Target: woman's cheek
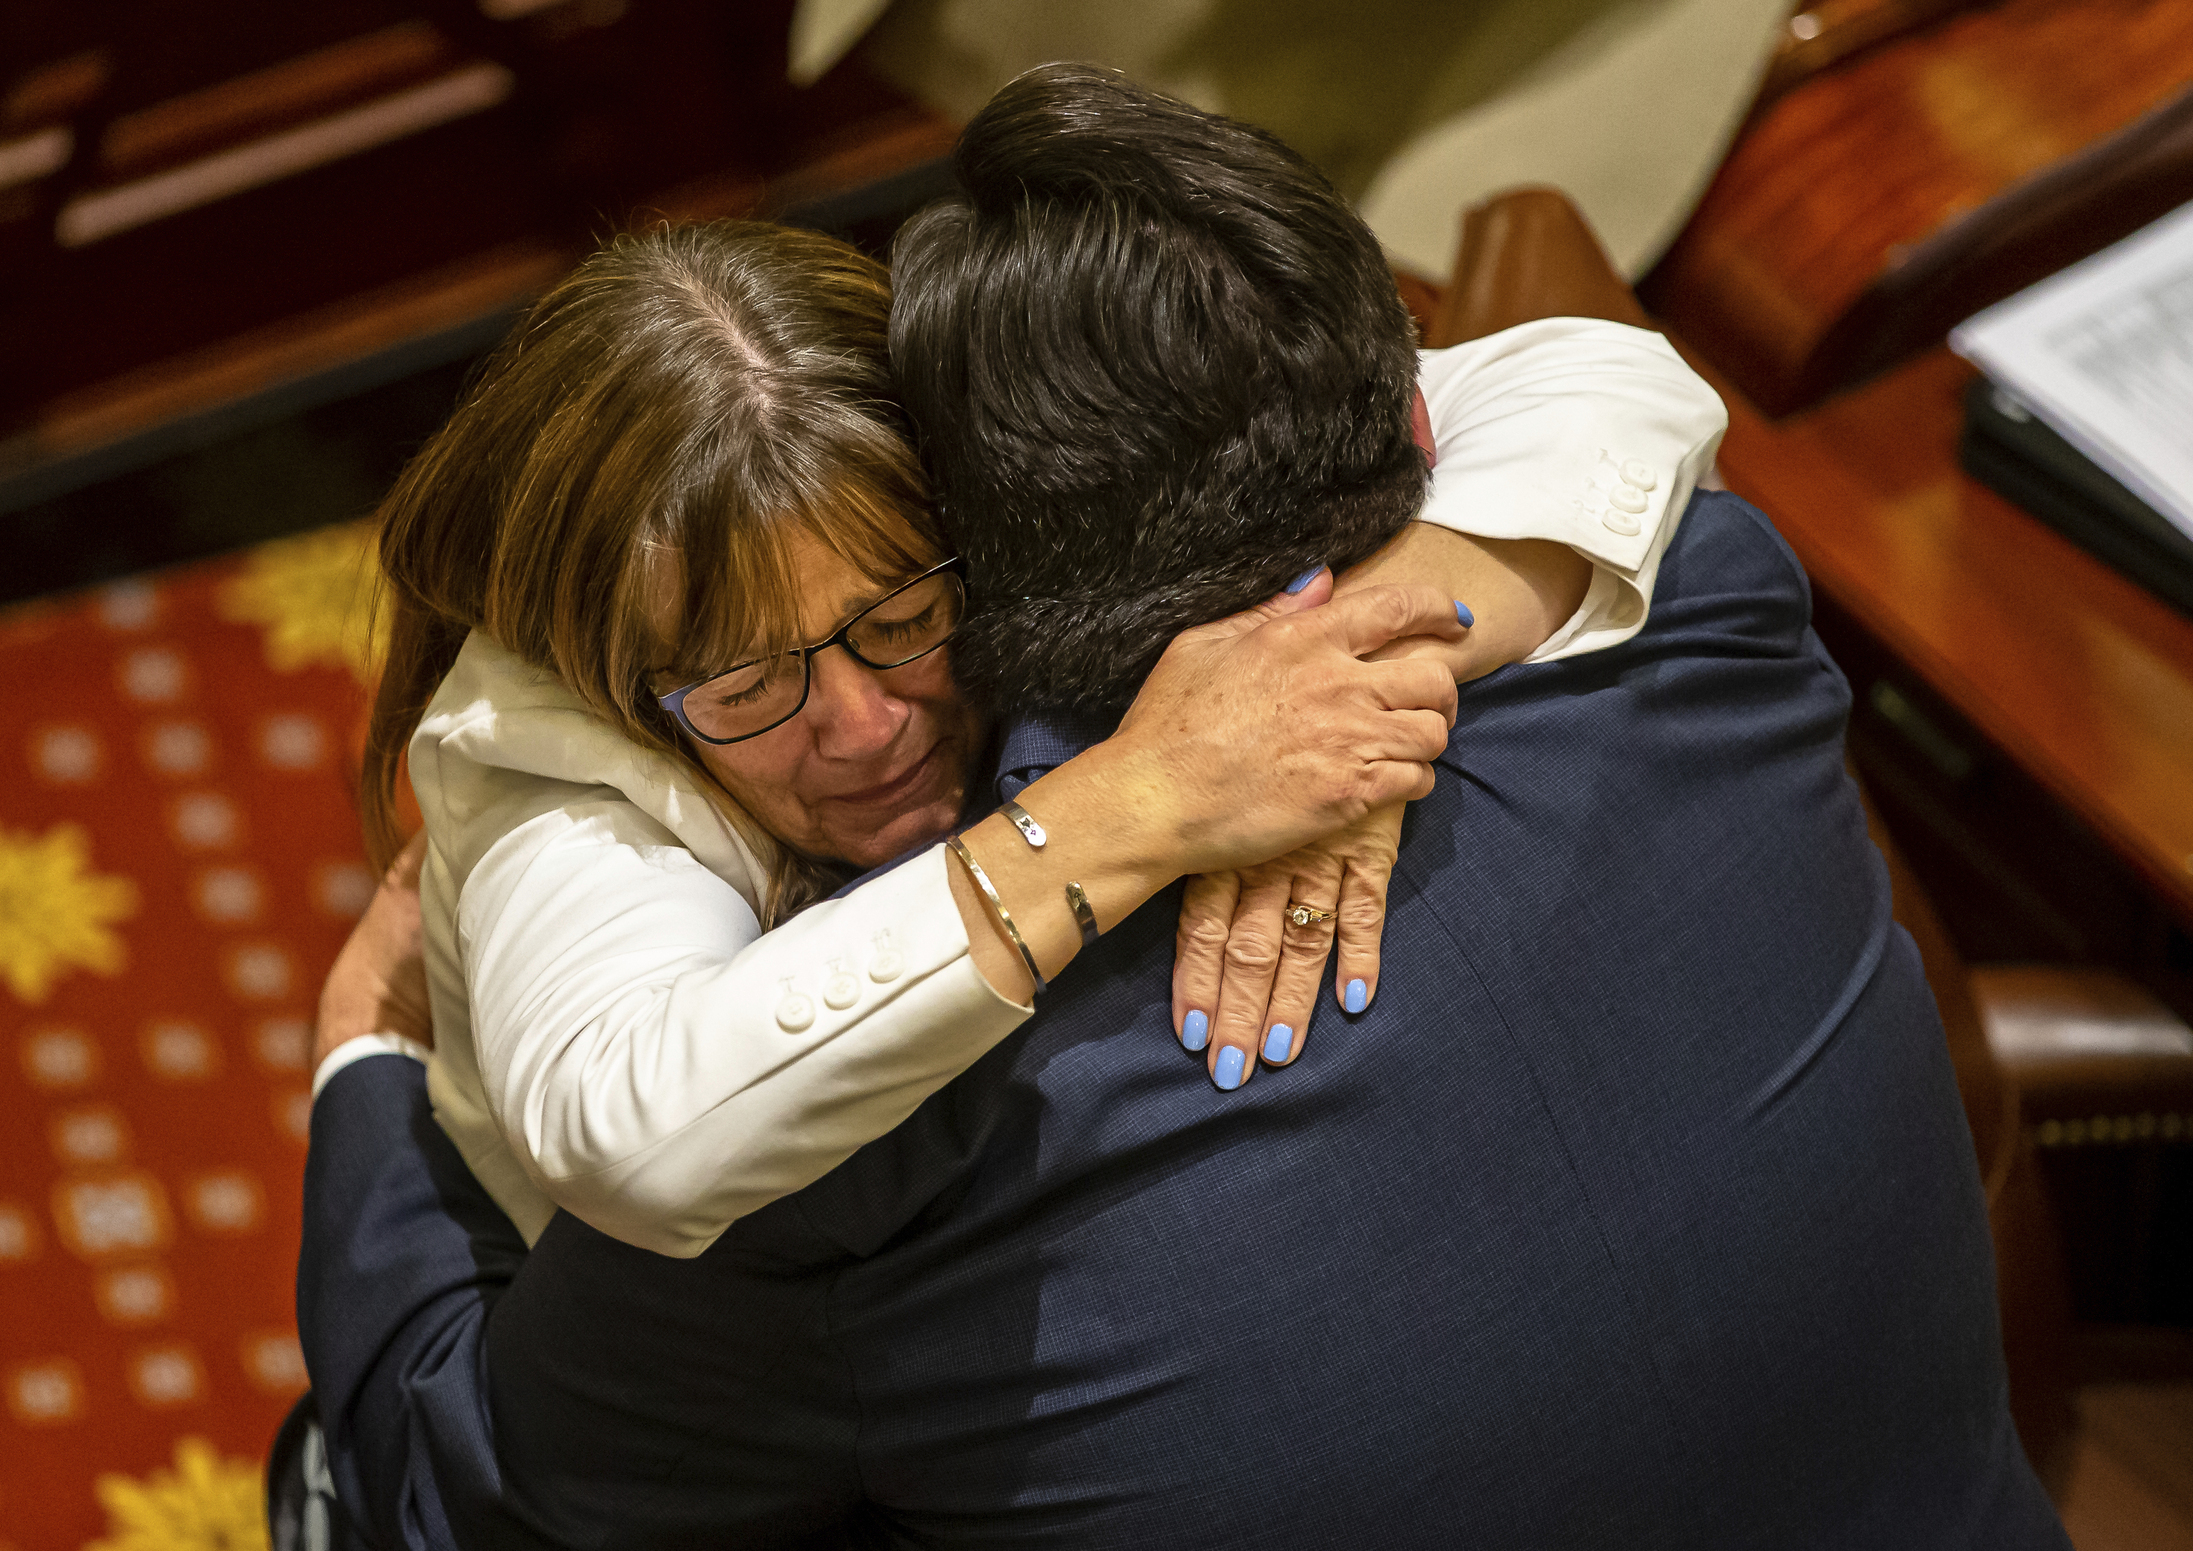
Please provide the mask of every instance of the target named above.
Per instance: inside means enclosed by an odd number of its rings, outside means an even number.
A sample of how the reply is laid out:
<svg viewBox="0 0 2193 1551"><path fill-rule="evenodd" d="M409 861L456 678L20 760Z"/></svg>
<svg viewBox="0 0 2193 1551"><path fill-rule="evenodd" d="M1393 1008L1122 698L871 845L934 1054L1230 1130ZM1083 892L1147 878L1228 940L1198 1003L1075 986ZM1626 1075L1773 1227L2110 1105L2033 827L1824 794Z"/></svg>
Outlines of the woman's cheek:
<svg viewBox="0 0 2193 1551"><path fill-rule="evenodd" d="M890 672L888 682L892 692L909 701L934 706L947 704L956 707L960 698L950 676L947 647Z"/></svg>
<svg viewBox="0 0 2193 1551"><path fill-rule="evenodd" d="M776 836L804 843L811 823L806 804L798 798L795 778L800 762L800 749L785 734L791 731L790 726L738 744L709 748L705 757L726 789L745 811Z"/></svg>

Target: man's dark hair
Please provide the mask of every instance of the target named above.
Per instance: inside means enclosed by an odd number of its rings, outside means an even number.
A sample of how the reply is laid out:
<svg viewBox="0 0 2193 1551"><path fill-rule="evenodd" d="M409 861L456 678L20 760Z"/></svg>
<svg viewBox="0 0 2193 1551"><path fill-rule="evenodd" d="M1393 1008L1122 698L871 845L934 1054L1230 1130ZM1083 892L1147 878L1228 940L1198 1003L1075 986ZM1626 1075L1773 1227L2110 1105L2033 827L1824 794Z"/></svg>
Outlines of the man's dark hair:
<svg viewBox="0 0 2193 1551"><path fill-rule="evenodd" d="M892 363L953 539L969 563L971 609L953 656L967 689L1004 705L1123 709L1174 632L1249 605L1321 562L1340 567L1368 555L1415 515L1426 473L1409 425L1416 366L1413 326L1372 233L1317 171L1267 132L1157 94L1097 67L1054 64L1026 72L1002 89L967 127L953 155L961 192L909 221L893 247Z"/></svg>

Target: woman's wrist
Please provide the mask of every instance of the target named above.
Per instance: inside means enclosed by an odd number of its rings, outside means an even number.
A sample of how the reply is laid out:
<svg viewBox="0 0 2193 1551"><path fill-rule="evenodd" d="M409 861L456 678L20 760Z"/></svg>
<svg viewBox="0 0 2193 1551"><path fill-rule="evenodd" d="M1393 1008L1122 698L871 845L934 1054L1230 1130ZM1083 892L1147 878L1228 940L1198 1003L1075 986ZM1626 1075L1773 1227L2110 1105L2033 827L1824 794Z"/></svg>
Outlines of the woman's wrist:
<svg viewBox="0 0 2193 1551"><path fill-rule="evenodd" d="M1079 884L1101 930L1108 929L1181 875L1178 829L1164 782L1138 750L1109 740L1079 754L1025 789L1017 799L1044 831L1045 843L1038 849L1003 813L991 815L963 832L959 840L990 881L1046 980L1064 968L1083 945L1083 933L1065 886ZM953 859L954 891L970 924L970 947L982 972L1001 993L1023 1000L1033 989L1019 951L963 866Z"/></svg>
<svg viewBox="0 0 2193 1551"><path fill-rule="evenodd" d="M1473 626L1465 639L1456 644L1424 638L1392 644L1380 656L1428 656L1447 664L1462 683L1529 656L1570 619L1582 603L1592 577L1592 563L1568 545L1537 539L1484 539L1420 520L1408 524L1391 542L1337 579L1336 596L1381 583L1408 582L1432 585L1465 602L1472 612Z"/></svg>
<svg viewBox="0 0 2193 1551"><path fill-rule="evenodd" d="M1020 798L1048 833L1038 848L1001 814L985 819L959 837L1015 920L1017 944L962 861L951 862L954 892L978 966L995 990L1021 998L1034 985L1020 954L1024 945L1045 980L1062 970L1082 945L1082 931L1064 887L1079 882L1100 926L1113 925L1180 876L1264 862L1354 822L1369 810L1423 794L1454 723L1455 682L1442 664L1364 660L1399 639L1430 636L1454 642L1464 635L1463 611L1452 598L1420 586L1377 587L1319 609L1332 584L1322 570L1302 591L1174 637L1114 735L1025 788Z"/></svg>

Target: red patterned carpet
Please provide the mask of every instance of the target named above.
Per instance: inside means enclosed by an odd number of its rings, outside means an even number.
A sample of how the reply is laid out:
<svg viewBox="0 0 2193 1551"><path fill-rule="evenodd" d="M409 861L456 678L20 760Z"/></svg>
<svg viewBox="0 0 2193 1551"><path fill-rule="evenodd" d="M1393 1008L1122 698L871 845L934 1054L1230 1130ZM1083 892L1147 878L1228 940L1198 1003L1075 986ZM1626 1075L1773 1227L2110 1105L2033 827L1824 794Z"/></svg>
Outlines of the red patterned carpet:
<svg viewBox="0 0 2193 1551"><path fill-rule="evenodd" d="M367 652L364 532L345 527L278 542L237 557L0 613L0 1401L0 1551L226 1551L264 1544L258 1471L275 1426L305 1382L294 1331L292 1284L308 1106L307 1048L318 983L371 889L349 788Z"/></svg>

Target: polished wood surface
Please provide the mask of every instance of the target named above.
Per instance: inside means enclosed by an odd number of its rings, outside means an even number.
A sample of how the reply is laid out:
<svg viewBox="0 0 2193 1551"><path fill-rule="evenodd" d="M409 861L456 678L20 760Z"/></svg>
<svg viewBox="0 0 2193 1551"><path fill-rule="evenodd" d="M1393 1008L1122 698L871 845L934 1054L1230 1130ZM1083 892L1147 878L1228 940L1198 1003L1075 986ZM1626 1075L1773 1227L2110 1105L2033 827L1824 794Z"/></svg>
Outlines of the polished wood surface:
<svg viewBox="0 0 2193 1551"><path fill-rule="evenodd" d="M429 79L470 61L452 39L428 22L414 18L121 114L108 122L97 147L100 172L116 178L133 177L231 146Z"/></svg>
<svg viewBox="0 0 2193 1551"><path fill-rule="evenodd" d="M432 290L448 275L501 266L512 251L576 253L607 232L662 212L749 213L756 190L906 129L914 106L850 61L806 89L786 81L785 43L795 0L572 0L546 5L450 0L333 0L312 7L243 0L223 6L95 6L76 0L10 0L0 8L0 478L33 466L87 399L130 397L141 374L187 377L202 354L235 354L238 340L315 331L330 309L352 318L385 292Z"/></svg>
<svg viewBox="0 0 2193 1551"><path fill-rule="evenodd" d="M2094 1385L2079 1396L2080 1439L2066 1488L2056 1499L2065 1528L2078 1551L2193 1551L2193 1384L2144 1382Z"/></svg>
<svg viewBox="0 0 2193 1551"><path fill-rule="evenodd" d="M0 443L0 473L87 456L286 386L331 373L415 341L518 311L584 256L584 244L548 233L490 249L152 363L45 401L32 422ZM912 104L864 117L859 142L835 148L775 178L762 180L733 168L666 189L637 207L636 220L703 221L731 218L774 218L806 201L873 182L945 154L957 136L955 125Z"/></svg>
<svg viewBox="0 0 2193 1551"><path fill-rule="evenodd" d="M1866 387L1781 424L1769 422L1723 377L1732 422L1719 459L1728 484L1771 514L1817 585L1952 702L1977 728L2132 864L2181 921L2193 923L2193 622L1959 471L1954 455L1970 368L1938 349Z"/></svg>
<svg viewBox="0 0 2193 1551"><path fill-rule="evenodd" d="M1987 0L1812 0L1790 17L1760 86L1758 106L1766 106L1809 78L1861 52Z"/></svg>
<svg viewBox="0 0 2193 1551"><path fill-rule="evenodd" d="M1953 322L2193 197L2193 5L2184 0L2005 0L1878 46L1802 83L1753 120L1674 246L1642 287L1643 299L1771 413L1785 413L1941 337Z"/></svg>
<svg viewBox="0 0 2193 1551"><path fill-rule="evenodd" d="M1819 588L2132 866L2179 920L2193 924L2193 622L1961 472L1955 456L1971 369L1941 349L1801 417L1770 422L1717 367L1678 336L1676 342L1725 396L1731 421L1718 461L1725 482L1770 513ZM1466 213L1454 280L1436 298L1427 342L1443 346L1558 311L1639 321L1635 301L1613 276L1595 239L1567 199L1547 190L1517 190Z"/></svg>
<svg viewBox="0 0 2193 1551"><path fill-rule="evenodd" d="M2110 971L2078 966L2017 964L1988 966L1972 971L1972 992L1996 1059L2021 1092L2027 1124L2072 1121L2078 1130L2066 1137L2061 1125L2047 1127L2041 1138L2045 1146L2193 1140L2193 1030L2152 996Z"/></svg>
<svg viewBox="0 0 2193 1551"><path fill-rule="evenodd" d="M1430 347L1441 297L1441 288L1415 274L1397 270L1395 274L1397 288L1416 325L1420 341Z"/></svg>

